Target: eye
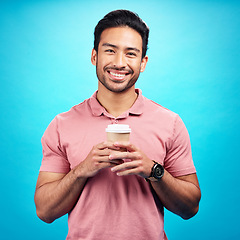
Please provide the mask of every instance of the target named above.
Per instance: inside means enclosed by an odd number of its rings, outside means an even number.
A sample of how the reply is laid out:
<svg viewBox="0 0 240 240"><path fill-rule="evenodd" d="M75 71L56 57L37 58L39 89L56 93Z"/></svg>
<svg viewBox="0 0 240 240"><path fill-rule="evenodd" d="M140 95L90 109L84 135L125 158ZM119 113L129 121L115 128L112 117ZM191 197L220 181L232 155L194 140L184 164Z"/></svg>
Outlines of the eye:
<svg viewBox="0 0 240 240"><path fill-rule="evenodd" d="M134 52L128 52L127 55L131 57L136 57L138 55Z"/></svg>
<svg viewBox="0 0 240 240"><path fill-rule="evenodd" d="M114 53L114 50L112 49L106 49L105 52L110 53Z"/></svg>

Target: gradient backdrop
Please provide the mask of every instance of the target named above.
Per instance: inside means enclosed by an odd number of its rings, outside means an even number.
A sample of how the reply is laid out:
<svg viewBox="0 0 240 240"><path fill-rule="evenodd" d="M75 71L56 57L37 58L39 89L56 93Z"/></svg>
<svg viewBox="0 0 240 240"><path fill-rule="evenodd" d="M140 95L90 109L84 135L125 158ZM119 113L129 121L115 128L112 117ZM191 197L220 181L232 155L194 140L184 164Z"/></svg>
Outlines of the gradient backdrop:
<svg viewBox="0 0 240 240"><path fill-rule="evenodd" d="M67 110L92 95L97 87L97 79L95 75L95 67L91 65L90 56L93 43L93 30L98 21L109 11L122 8L137 12L150 28L149 50L148 52L149 60L146 70L139 79L137 86L141 88L145 96L172 110L180 115L188 128L191 139L193 155L202 191L202 197L199 213L193 218L186 221L166 210L165 229L170 240L239 239L240 233L239 226L240 200L239 181L239 146L240 129L239 125L240 109L239 93L240 89L240 1L222 0L169 0L161 1L147 0L97 1L92 0L84 1L44 1L38 0L7 1L1 0L0 5L0 100L1 107L0 120L0 146L1 160L0 187L1 191L0 238L5 240L20 239L30 240L65 239L67 232L67 215L49 225L44 223L37 218L33 199L35 187L42 156L40 139L45 129L56 114Z"/></svg>

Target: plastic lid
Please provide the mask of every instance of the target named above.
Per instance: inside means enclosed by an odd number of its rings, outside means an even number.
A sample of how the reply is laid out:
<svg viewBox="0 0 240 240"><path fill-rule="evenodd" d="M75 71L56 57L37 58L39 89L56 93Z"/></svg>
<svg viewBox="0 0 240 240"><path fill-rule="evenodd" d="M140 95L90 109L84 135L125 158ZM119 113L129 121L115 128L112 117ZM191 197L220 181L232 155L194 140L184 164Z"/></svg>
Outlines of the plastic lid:
<svg viewBox="0 0 240 240"><path fill-rule="evenodd" d="M107 129L106 127L106 132L122 133L130 133L131 131L130 127L128 126L130 125L120 124L110 124L112 125L108 125Z"/></svg>

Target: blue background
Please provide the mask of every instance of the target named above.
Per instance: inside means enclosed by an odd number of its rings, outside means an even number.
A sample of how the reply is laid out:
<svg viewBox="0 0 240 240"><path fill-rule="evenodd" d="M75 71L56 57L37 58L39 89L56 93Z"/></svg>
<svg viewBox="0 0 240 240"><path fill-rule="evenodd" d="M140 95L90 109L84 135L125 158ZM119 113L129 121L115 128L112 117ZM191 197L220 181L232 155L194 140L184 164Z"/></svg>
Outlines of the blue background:
<svg viewBox="0 0 240 240"><path fill-rule="evenodd" d="M1 114L0 119L0 138L1 168L0 179L1 195L0 202L1 210L0 221L1 239L65 239L67 232L67 215L49 225L39 220L36 215L33 197L42 155L40 139L47 126L56 114L67 110L90 96L97 88L97 79L95 75L95 67L91 65L90 56L93 43L93 30L98 21L107 13L112 10L123 8L137 12L150 28L149 50L148 51L149 61L146 69L138 81L137 87L141 88L145 96L153 100L179 114L187 126L191 139L193 156L202 190L202 197L199 213L193 218L186 221L166 210L165 229L170 240L185 239L239 239L240 233L238 220L240 211L239 204L240 195L239 186L239 127L240 105L239 99L240 75L240 1L194 0L168 0L163 1L145 0L100 1L39 1L9 1L0 2L0 93Z"/></svg>

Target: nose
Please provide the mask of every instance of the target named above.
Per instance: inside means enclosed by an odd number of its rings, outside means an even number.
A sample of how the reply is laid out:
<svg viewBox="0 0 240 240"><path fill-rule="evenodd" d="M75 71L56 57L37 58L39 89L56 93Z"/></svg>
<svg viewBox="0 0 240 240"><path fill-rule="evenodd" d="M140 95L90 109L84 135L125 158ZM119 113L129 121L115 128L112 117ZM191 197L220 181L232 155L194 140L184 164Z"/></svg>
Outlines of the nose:
<svg viewBox="0 0 240 240"><path fill-rule="evenodd" d="M121 52L119 52L116 54L115 55L113 63L114 67L120 68L124 68L126 67L126 63L125 54Z"/></svg>

